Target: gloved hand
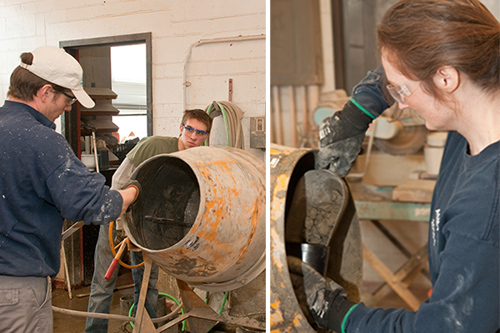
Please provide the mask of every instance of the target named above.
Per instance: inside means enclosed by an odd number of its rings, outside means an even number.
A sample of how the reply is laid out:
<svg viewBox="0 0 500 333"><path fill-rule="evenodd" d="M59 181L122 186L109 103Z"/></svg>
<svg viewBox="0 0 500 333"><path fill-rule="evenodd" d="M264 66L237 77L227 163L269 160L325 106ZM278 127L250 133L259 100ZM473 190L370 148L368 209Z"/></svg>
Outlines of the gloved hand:
<svg viewBox="0 0 500 333"><path fill-rule="evenodd" d="M130 210L135 203L138 202L139 197L142 191L142 188L140 184L137 180L131 180L130 182L126 184L123 188L125 190L129 188L135 188L137 191L135 196L132 202L129 206L127 210L127 211Z"/></svg>
<svg viewBox="0 0 500 333"><path fill-rule="evenodd" d="M124 219L124 215L122 215L116 219L113 226L113 236L114 244L117 244L124 240L127 236L127 235L124 229L124 223L125 223Z"/></svg>
<svg viewBox="0 0 500 333"><path fill-rule="evenodd" d="M366 131L372 119L349 100L344 106L343 110L337 112L323 120L319 130L320 140L320 148L315 158L315 165L316 169L329 169L337 173L340 177L344 178L349 171L353 163L359 154Z"/></svg>
<svg viewBox="0 0 500 333"><path fill-rule="evenodd" d="M124 240L127 236L128 237L125 231L126 230L115 230L114 239L113 237L114 244L117 244Z"/></svg>
<svg viewBox="0 0 500 333"><path fill-rule="evenodd" d="M363 140L364 140L365 134L363 133L356 136L345 139L339 141L320 148L315 157L315 169L329 169L337 173L342 179L346 176L350 170L354 162L360 153Z"/></svg>
<svg viewBox="0 0 500 333"><path fill-rule="evenodd" d="M302 275L303 281L303 285L308 307L313 318L319 327L339 333L341 332L342 321L350 309L357 304L347 300L347 295L344 289L332 280L323 276L310 266L299 259L292 257L288 257L288 263L290 271L293 275ZM294 284L294 288L298 287Z"/></svg>

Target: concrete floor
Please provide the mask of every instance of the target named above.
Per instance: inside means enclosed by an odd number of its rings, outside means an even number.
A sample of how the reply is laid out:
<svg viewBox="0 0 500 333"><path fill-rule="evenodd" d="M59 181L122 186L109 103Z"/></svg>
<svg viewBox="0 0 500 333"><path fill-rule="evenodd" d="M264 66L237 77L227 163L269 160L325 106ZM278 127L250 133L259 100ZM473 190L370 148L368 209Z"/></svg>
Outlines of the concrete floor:
<svg viewBox="0 0 500 333"><path fill-rule="evenodd" d="M54 289L52 295L52 305L60 308L87 312L89 296L90 286L72 290L73 297L70 301L67 289ZM233 305L231 309L236 311L247 308L245 306L254 304L255 295L263 294L263 307L261 312L265 311L265 299L266 291L253 290L250 286L265 284L265 280L259 282L260 278L266 279L263 273L261 278L260 276L246 286L247 291L233 292L232 297ZM84 332L85 327L86 317L82 317L54 312L54 333L79 333ZM127 315L129 313L122 313L120 298L124 296L132 296L133 292L133 287L115 290L111 306L111 314ZM129 333L133 331L128 322L113 320L109 320L108 327L108 333ZM126 286L132 284L132 277L129 271L119 276L116 286ZM211 300L215 303L211 305L219 309L222 301L223 293L213 294ZM218 325L212 329L211 333L220 333L222 328ZM167 308L170 303L174 307L173 302L166 298ZM246 297L245 293L253 294L253 298ZM163 286L157 285L160 290L163 290ZM259 320L265 320L265 318L252 318ZM230 315L238 316L238 312ZM247 332L243 330L237 330L237 332ZM242 302L245 304L238 304ZM234 333L234 326L232 330Z"/></svg>
<svg viewBox="0 0 500 333"><path fill-rule="evenodd" d="M87 311L88 302L89 298L90 286L83 288L72 290L73 299L69 299L68 291L64 289L54 289L52 295L52 304L57 307L67 309L82 311ZM79 333L84 332L86 318L82 317L63 314L54 312L54 333ZM133 286L126 289L116 290L114 293L110 312L113 314L120 314L120 297L133 294ZM114 320L110 320L108 324L108 333L120 333L129 332L127 323ZM116 286L124 286L132 283L132 278L130 272L119 276Z"/></svg>
<svg viewBox="0 0 500 333"><path fill-rule="evenodd" d="M61 289L55 289L53 292L53 297L52 301L53 305L62 308L83 311L87 311L88 296L81 296L89 293L91 287L89 286L83 288L72 290L73 295L73 299L69 299L67 290ZM86 318L68 315L54 312L54 333L80 333L84 331ZM391 292L376 305L383 308L404 308L409 309L407 305L402 301L396 293ZM116 314L120 314L120 297L133 294L133 287L128 288L115 291L111 307L111 313ZM108 333L118 333L131 332L130 326L125 322L109 320ZM116 286L125 286L132 283L131 273L120 275ZM419 299L426 299L427 289L416 287L411 289ZM374 284L365 283L362 288L364 293L374 288Z"/></svg>

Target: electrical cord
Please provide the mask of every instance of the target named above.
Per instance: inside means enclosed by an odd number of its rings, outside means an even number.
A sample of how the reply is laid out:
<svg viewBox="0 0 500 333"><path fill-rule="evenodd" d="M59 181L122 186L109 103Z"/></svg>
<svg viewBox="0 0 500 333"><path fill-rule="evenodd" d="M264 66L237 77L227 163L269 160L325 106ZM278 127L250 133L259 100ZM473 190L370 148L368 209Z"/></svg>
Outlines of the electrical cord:
<svg viewBox="0 0 500 333"><path fill-rule="evenodd" d="M225 130L226 128L227 143L228 147L233 147L237 148L244 149L244 140L241 122L241 120L243 117L243 111L236 105L230 102L220 101L221 102L213 101L205 110L206 113L210 115L212 119L218 116L222 115L224 120ZM209 137L205 143L207 147L209 144Z"/></svg>
<svg viewBox="0 0 500 333"><path fill-rule="evenodd" d="M117 256L116 255L116 248L115 248L113 240L113 227L114 221L113 221L109 223L109 227L108 231L109 241L110 246L113 257ZM144 265L144 261L136 265L131 265L124 263L121 259L117 259L121 266L122 266L129 269L134 269ZM119 247L122 243L123 241L116 246L117 247Z"/></svg>

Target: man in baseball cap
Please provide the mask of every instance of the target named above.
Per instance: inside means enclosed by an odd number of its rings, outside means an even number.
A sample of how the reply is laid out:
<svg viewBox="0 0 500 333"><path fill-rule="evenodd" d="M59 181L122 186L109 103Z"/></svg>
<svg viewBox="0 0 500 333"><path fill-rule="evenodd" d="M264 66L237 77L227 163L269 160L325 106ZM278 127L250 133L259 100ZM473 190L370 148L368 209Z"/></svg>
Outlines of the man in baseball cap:
<svg viewBox="0 0 500 333"><path fill-rule="evenodd" d="M76 156L65 138L55 131L55 120L65 111L70 111L73 103L77 100L85 107L92 108L94 103L82 88L82 68L73 57L57 47L45 46L21 55L21 64L12 72L6 102L0 109L0 219L0 298L0 332L53 332L50 277L54 277L59 272L60 264L61 233L64 220L82 221L86 224L106 224L118 218L138 196L139 186L125 186L125 190L113 190L105 185L105 177L99 173L91 172Z"/></svg>
<svg viewBox="0 0 500 333"><path fill-rule="evenodd" d="M23 62L19 65L41 78L65 88L70 89L77 100L86 108L93 108L95 103L83 89L83 71L77 60L60 48L49 46L42 46L31 52L33 59L31 65Z"/></svg>

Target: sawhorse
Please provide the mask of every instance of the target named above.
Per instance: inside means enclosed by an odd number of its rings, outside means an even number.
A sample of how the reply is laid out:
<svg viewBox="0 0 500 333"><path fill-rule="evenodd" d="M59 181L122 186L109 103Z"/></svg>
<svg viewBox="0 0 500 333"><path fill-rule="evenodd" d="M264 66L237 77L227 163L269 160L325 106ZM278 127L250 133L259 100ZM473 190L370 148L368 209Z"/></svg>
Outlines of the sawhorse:
<svg viewBox="0 0 500 333"><path fill-rule="evenodd" d="M426 203L415 203L384 201L356 201L356 207L359 220L368 220L397 248L407 257L407 261L398 269L394 272L385 265L367 246L363 245L363 257L377 272L384 280L385 282L376 289L371 295L370 305L376 304L381 299L392 289L403 299L413 311L417 311L422 301L415 296L415 295L409 288L411 281L421 272L428 278L429 274L426 268L427 256L427 243L414 253L412 253L386 228L378 220L394 220L407 221L428 222L430 210L430 204Z"/></svg>

